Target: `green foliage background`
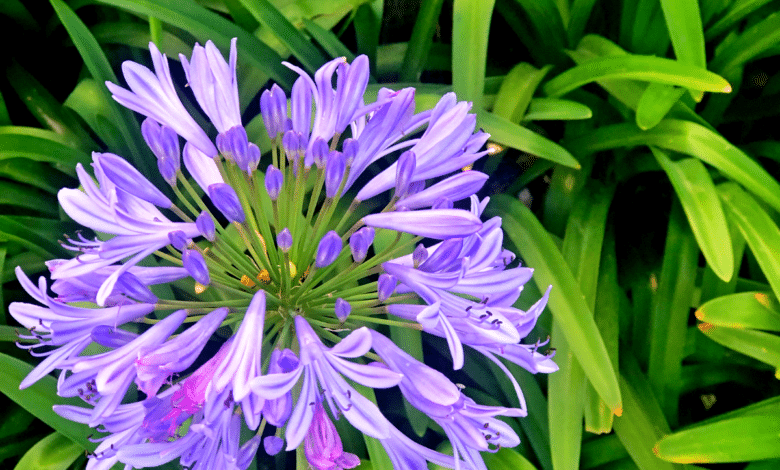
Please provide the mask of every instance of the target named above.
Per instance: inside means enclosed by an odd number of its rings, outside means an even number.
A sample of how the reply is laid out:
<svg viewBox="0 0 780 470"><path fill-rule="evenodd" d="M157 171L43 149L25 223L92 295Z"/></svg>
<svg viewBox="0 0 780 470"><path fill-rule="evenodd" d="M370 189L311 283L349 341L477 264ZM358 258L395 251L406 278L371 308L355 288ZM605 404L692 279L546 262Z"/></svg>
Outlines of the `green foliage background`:
<svg viewBox="0 0 780 470"><path fill-rule="evenodd" d="M21 469L84 468L91 430L54 415L50 405L68 401L56 396L53 376L20 393L18 385L35 360L15 346L17 325L4 313L9 302L26 298L12 272L17 265L29 274L45 272L45 260L69 256L57 241L78 229L57 206L57 189L76 186L75 163L89 164L91 151L109 150L130 159L150 177L155 174L152 156L142 145L137 116L115 104L102 83L114 81L123 59L149 63L147 45L151 39L173 60L209 38L225 51L231 38L238 36L241 102L257 115L256 94L272 80L289 90L294 75L279 63L290 59L312 72L332 57L368 54L373 68L369 94L386 87L416 86L418 111L430 107L449 90L470 101L497 152L476 166L491 175L489 212L503 216L508 242L536 275L518 307L527 307L550 284L554 285L548 311L528 340L551 338L560 372L540 378L511 366L527 397L529 417L509 422L522 436L522 446L485 456L489 470L657 469L710 468L765 470L780 468L780 303L780 143L776 140L780 100L780 0L517 0L112 0L36 1L4 0L0 5L4 72L0 78L0 276L0 466ZM494 365L470 358L461 378L469 394L485 404L517 405L512 387ZM406 408L412 430L433 446L443 438L425 417ZM367 439L361 468L388 469L379 446ZM249 136L267 149L260 119L248 123ZM424 338L426 351L442 345Z"/></svg>

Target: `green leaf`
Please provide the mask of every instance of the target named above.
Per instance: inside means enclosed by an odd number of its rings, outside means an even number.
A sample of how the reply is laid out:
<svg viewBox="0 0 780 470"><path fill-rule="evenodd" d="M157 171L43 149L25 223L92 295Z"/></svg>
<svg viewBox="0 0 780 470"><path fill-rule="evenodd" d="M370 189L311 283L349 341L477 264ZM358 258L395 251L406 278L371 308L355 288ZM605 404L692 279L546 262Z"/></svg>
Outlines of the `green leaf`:
<svg viewBox="0 0 780 470"><path fill-rule="evenodd" d="M624 56L611 56L596 58L576 66L562 73L545 84L544 91L549 97L559 97L579 87L591 82L604 79L615 79L638 80L686 87L692 89L712 92L731 93L731 85L721 77L705 69L680 63L669 59L650 56L626 55Z"/></svg>
<svg viewBox="0 0 780 470"><path fill-rule="evenodd" d="M421 331L397 326L390 326L390 336L394 343L407 353L419 361L424 363L422 340L422 335ZM405 399L403 399L404 407L408 420L411 425L413 430L418 437L422 437L428 428L430 420L427 415L416 408Z"/></svg>
<svg viewBox="0 0 780 470"><path fill-rule="evenodd" d="M628 453L625 449L615 433L591 439L582 443L581 470L588 470L628 457Z"/></svg>
<svg viewBox="0 0 780 470"><path fill-rule="evenodd" d="M483 94L485 78L488 35L495 0L454 0L453 9L453 36L452 75L453 88L459 99L473 102L472 111L480 111L484 109Z"/></svg>
<svg viewBox="0 0 780 470"><path fill-rule="evenodd" d="M422 0L420 7L404 57L400 75L400 81L407 81L411 82L418 81L427 61L440 14L442 8L443 0Z"/></svg>
<svg viewBox="0 0 780 470"><path fill-rule="evenodd" d="M96 40L102 44L120 44L140 49L146 53L149 49L149 43L152 39L150 28L141 23L133 21L110 22L106 21L93 26L91 30ZM192 50L192 45L187 43L169 31L160 30L159 44L155 41L159 50L173 60L179 61L179 54L189 55Z"/></svg>
<svg viewBox="0 0 780 470"><path fill-rule="evenodd" d="M368 55L371 71L376 74L377 54L377 50L379 42L379 35L381 26L382 8L382 3L375 0L370 3L362 4L356 9L353 22L355 28L358 53Z"/></svg>
<svg viewBox="0 0 780 470"><path fill-rule="evenodd" d="M730 178L741 184L780 212L780 184L773 178L757 163L718 134L694 122L669 119L665 119L657 126L647 131L640 130L632 123L603 126L591 132L565 142L568 148L574 148L584 154L616 148L640 145L651 145L693 156L713 166Z"/></svg>
<svg viewBox="0 0 780 470"><path fill-rule="evenodd" d="M0 205L14 206L20 209L26 209L38 212L44 215L56 217L59 213L59 209L57 204L53 198L38 190L29 186L0 180Z"/></svg>
<svg viewBox="0 0 780 470"><path fill-rule="evenodd" d="M497 452L493 453L489 452L483 453L484 460L489 470L536 470L536 468L523 456L511 448L500 448Z"/></svg>
<svg viewBox="0 0 780 470"><path fill-rule="evenodd" d="M652 309L650 315L650 330L647 340L650 346L649 352L648 379L666 417L673 425L678 413L679 389L687 323L695 285L699 250L679 204L675 202L670 214L661 272L658 281L658 287L652 303Z"/></svg>
<svg viewBox="0 0 780 470"><path fill-rule="evenodd" d="M767 292L742 292L712 299L700 307L696 312L696 317L701 321L717 326L742 329L746 328L780 332L780 304L775 296Z"/></svg>
<svg viewBox="0 0 780 470"><path fill-rule="evenodd" d="M593 8L597 0L573 0L571 3L571 14L567 29L568 45L573 48L581 39Z"/></svg>
<svg viewBox="0 0 780 470"><path fill-rule="evenodd" d="M249 32L242 29L232 22L192 1L181 1L171 2L163 0L98 0L99 2L115 6L140 15L154 16L174 26L185 30L193 34L203 42L210 39L222 50L229 49L232 38L238 38L237 45L237 51L239 59L248 63L264 72L281 86L289 89L293 82L293 73L281 64L282 59L276 52Z"/></svg>
<svg viewBox="0 0 780 470"><path fill-rule="evenodd" d="M56 168L46 163L42 163L24 158L11 158L0 160L0 176L33 186L55 195L63 186L74 185L72 180ZM45 174L45 178L40 177Z"/></svg>
<svg viewBox="0 0 780 470"><path fill-rule="evenodd" d="M548 66L538 69L527 63L522 63L515 65L505 77L498 92L493 110L493 113L508 120L516 123L520 122L524 115L534 93L551 66Z"/></svg>
<svg viewBox="0 0 780 470"><path fill-rule="evenodd" d="M61 247L57 240L62 237L63 233L72 232L77 228L77 224L66 223L51 219L25 216L10 216L0 215L0 240L6 240L18 242L30 250L46 258L62 257L70 252Z"/></svg>
<svg viewBox="0 0 780 470"><path fill-rule="evenodd" d="M579 164L569 152L561 146L542 136L533 132L526 128L489 112L477 112L477 125L492 135L490 139L502 144L572 168L580 168Z"/></svg>
<svg viewBox="0 0 780 470"><path fill-rule="evenodd" d="M551 62L555 64L560 63L564 57L562 52L566 45L567 37L561 12L554 0L514 0L515 4L521 7L525 14L525 22L524 29L530 27L534 32L536 42L533 46L540 49L540 53L547 58L546 63Z"/></svg>
<svg viewBox="0 0 780 470"><path fill-rule="evenodd" d="M7 76L12 86L27 108L41 125L58 134L74 148L80 148L88 151L96 146L94 142L69 110L65 110L62 105L36 79L17 63L15 62L7 69Z"/></svg>
<svg viewBox="0 0 780 470"><path fill-rule="evenodd" d="M92 450L97 446L87 438L94 432L85 425L68 420L57 415L52 409L53 404L68 404L78 406L84 404L81 400L74 398L63 398L56 395L56 379L48 375L24 390L19 390L18 386L24 378L32 370L32 366L24 362L4 354L0 353L0 392L24 408L39 419L59 432L84 449Z"/></svg>
<svg viewBox="0 0 780 470"><path fill-rule="evenodd" d="M28 450L16 465L15 470L66 470L78 457L84 453L84 449L60 433L56 432L45 437Z"/></svg>
<svg viewBox="0 0 780 470"><path fill-rule="evenodd" d="M667 85L655 83L650 83L642 94L636 109L636 123L639 128L643 130L649 129L657 125L668 113L679 99L685 92L685 88L677 88Z"/></svg>
<svg viewBox="0 0 780 470"><path fill-rule="evenodd" d="M335 34L319 25L315 22L304 17L303 21L307 31L318 44L332 57L336 57L345 56L349 62L354 60L355 56L338 38Z"/></svg>
<svg viewBox="0 0 780 470"><path fill-rule="evenodd" d="M107 81L119 83L106 57L94 37L86 26L68 5L61 0L50 0L56 13L83 59L85 65L94 79L101 84ZM121 146L114 151L128 150L124 157L133 161L136 167L149 178L157 169L152 166L149 151L139 145L140 135L140 128L131 111L119 105L110 98L110 94L107 88L101 87L99 91L109 102L109 118L117 128L123 140Z"/></svg>
<svg viewBox="0 0 780 470"><path fill-rule="evenodd" d="M575 120L590 119L593 114L590 108L585 105L575 101L550 98L533 98L530 102L526 113L523 119L524 121L547 120Z"/></svg>
<svg viewBox="0 0 780 470"><path fill-rule="evenodd" d="M725 327L716 326L706 323L701 323L697 326L707 337L720 344L766 364L772 366L776 369L775 376L780 380L780 338L776 335L759 331L753 330L734 329Z"/></svg>
<svg viewBox="0 0 780 470"><path fill-rule="evenodd" d="M707 68L705 45L701 14L699 10L698 0L660 0L661 6L677 60L681 63L703 68ZM691 93L697 101L701 101L701 93L697 94Z"/></svg>
<svg viewBox="0 0 780 470"><path fill-rule="evenodd" d="M693 427L667 436L660 440L652 450L660 458L669 462L688 463L717 463L749 461L780 457L780 435L777 431L777 426L780 419L780 409L776 408L764 415L738 417L706 425Z"/></svg>
<svg viewBox="0 0 780 470"><path fill-rule="evenodd" d="M620 441L638 467L643 470L674 470L680 467L658 460L654 453L652 446L662 435L669 432L669 427L651 390L635 359L629 354L623 354L621 358L621 374L620 379L621 393L624 398L625 407L623 416L615 419L614 426L615 431Z"/></svg>
<svg viewBox="0 0 780 470"><path fill-rule="evenodd" d="M39 162L57 163L60 168L75 176L75 167L77 163L87 163L92 160L87 153L70 146L67 141L54 132L37 128L17 126L1 126L0 131L0 159L16 158L20 157L30 159Z"/></svg>
<svg viewBox="0 0 780 470"><path fill-rule="evenodd" d="M733 183L725 183L718 186L718 190L729 218L736 223L773 290L775 296L780 296L780 252L777 248L780 244L780 230L772 219L760 205L749 195L737 185Z"/></svg>
<svg viewBox="0 0 780 470"><path fill-rule="evenodd" d="M319 51L269 0L240 0L241 4L261 23L269 29L292 53L312 74L325 63L326 59Z"/></svg>
<svg viewBox="0 0 780 470"><path fill-rule="evenodd" d="M744 64L777 45L780 40L780 12L776 12L746 30L735 40L717 51L710 64L710 68L724 75L730 75Z"/></svg>
<svg viewBox="0 0 780 470"><path fill-rule="evenodd" d="M710 40L731 28L744 18L773 0L739 0L730 2L730 9L705 31L705 39Z"/></svg>
<svg viewBox="0 0 780 470"><path fill-rule="evenodd" d="M725 282L729 282L734 274L734 261L729 230L723 210L712 179L704 166L699 160L688 158L672 162L665 152L651 146L651 150L658 162L667 174L682 205L694 235L710 267Z"/></svg>
<svg viewBox="0 0 780 470"><path fill-rule="evenodd" d="M549 303L555 319L561 326L575 356L582 366L586 375L613 412L619 416L623 411L617 379L602 339L597 329L591 312L574 277L552 239L530 210L517 200L505 195L499 195L494 198L492 206L488 206L489 212L498 213L503 217L504 230L528 265L535 269L535 278L537 285L553 285Z"/></svg>
<svg viewBox="0 0 780 470"><path fill-rule="evenodd" d="M579 468L582 434L582 423L585 395L585 387L586 383L583 369L574 356L574 349L569 345L563 328L558 321L554 321L551 333L551 344L556 350L555 362L560 369L548 377L548 406L550 447L552 458L553 469L572 468ZM556 313L555 308L550 304L551 310Z"/></svg>

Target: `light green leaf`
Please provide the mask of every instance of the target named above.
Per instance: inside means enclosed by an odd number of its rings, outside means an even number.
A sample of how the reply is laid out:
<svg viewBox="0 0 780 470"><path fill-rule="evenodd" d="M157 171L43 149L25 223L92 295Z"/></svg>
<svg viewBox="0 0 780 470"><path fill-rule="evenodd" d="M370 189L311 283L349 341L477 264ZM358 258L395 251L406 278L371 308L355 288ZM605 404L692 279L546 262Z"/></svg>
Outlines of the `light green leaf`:
<svg viewBox="0 0 780 470"><path fill-rule="evenodd" d="M373 0L370 2L359 6L355 11L353 23L355 30L358 53L367 55L372 73L376 74L377 54L381 24L382 12L383 5L381 1Z"/></svg>
<svg viewBox="0 0 780 470"><path fill-rule="evenodd" d="M592 118L593 112L585 105L575 101L550 98L532 98L529 104L528 110L523 118L524 121L547 120L579 120Z"/></svg>
<svg viewBox="0 0 780 470"><path fill-rule="evenodd" d="M712 179L704 166L699 160L688 158L672 162L665 152L651 146L655 158L667 174L682 205L694 235L710 267L724 282L728 282L734 274L734 261L729 231L725 216Z"/></svg>
<svg viewBox="0 0 780 470"><path fill-rule="evenodd" d="M699 10L698 0L660 0L666 24L672 43L676 58L680 63L687 64L702 68L707 68L705 45L701 14ZM696 101L701 101L702 93L691 91L692 95Z"/></svg>
<svg viewBox="0 0 780 470"><path fill-rule="evenodd" d="M486 65L488 34L495 0L455 0L453 6L453 39L452 76L453 88L459 99L473 102L472 112L484 109L483 96Z"/></svg>
<svg viewBox="0 0 780 470"><path fill-rule="evenodd" d="M669 119L665 119L657 126L647 131L640 130L632 123L603 126L591 132L565 142L568 148L573 148L584 154L616 148L643 145L650 145L693 156L713 166L730 178L741 184L780 212L780 184L773 178L757 163L718 134L694 122Z"/></svg>
<svg viewBox="0 0 780 470"><path fill-rule="evenodd" d="M731 93L731 85L721 77L702 68L683 64L669 59L650 56L626 55L624 56L611 56L596 58L576 66L562 73L545 84L544 91L549 97L559 97L579 87L591 82L604 79L616 79L639 80L686 87L692 89L712 92Z"/></svg>
<svg viewBox="0 0 780 470"><path fill-rule="evenodd" d="M571 3L571 12L567 30L568 43L570 47L574 47L581 39L586 26L589 19L596 0L573 0Z"/></svg>
<svg viewBox="0 0 780 470"><path fill-rule="evenodd" d="M551 66L548 66L538 69L527 63L520 63L513 67L505 77L498 92L493 110L493 113L517 124L524 116L534 93Z"/></svg>
<svg viewBox="0 0 780 470"><path fill-rule="evenodd" d="M742 329L746 328L780 332L780 304L775 296L767 292L742 292L712 299L700 307L696 312L696 317L701 321L717 326Z"/></svg>
<svg viewBox="0 0 780 470"><path fill-rule="evenodd" d="M666 115L685 92L685 88L676 88L669 85L654 83L650 83L642 94L636 109L636 123L639 128L643 130L649 129L657 125Z"/></svg>
<svg viewBox="0 0 780 470"><path fill-rule="evenodd" d="M717 188L729 218L736 223L750 248L776 296L780 296L780 252L777 248L780 244L780 230L772 219L760 205L749 195L737 185L733 183L723 183Z"/></svg>
<svg viewBox="0 0 780 470"><path fill-rule="evenodd" d="M759 331L753 330L734 329L725 327L716 326L706 323L701 323L697 326L707 337L720 344L766 364L773 366L776 370L775 374L776 378L780 379L780 337L776 335Z"/></svg>
<svg viewBox="0 0 780 470"><path fill-rule="evenodd" d="M261 23L269 29L284 45L288 47L294 56L312 73L317 70L325 63L326 59L312 43L268 0L240 0L241 4Z"/></svg>
<svg viewBox="0 0 780 470"><path fill-rule="evenodd" d="M66 470L78 457L84 453L84 449L60 433L55 432L42 439L26 452L17 464L14 470Z"/></svg>
<svg viewBox="0 0 780 470"><path fill-rule="evenodd" d="M777 429L780 418L780 409L776 409L764 415L739 417L725 420L706 425L693 427L667 436L660 440L653 449L658 457L669 462L688 463L717 463L749 461L780 457L780 434Z"/></svg>
<svg viewBox="0 0 780 470"><path fill-rule="evenodd" d="M229 50L231 38L238 38L237 45L237 52L240 60L250 64L264 72L281 86L289 89L293 82L293 73L281 64L282 59L276 52L249 32L242 29L232 22L192 1L181 1L171 2L163 0L98 0L102 3L108 4L141 15L153 16L174 26L185 30L197 36L201 42L211 39L222 51Z"/></svg>
<svg viewBox="0 0 780 470"><path fill-rule="evenodd" d="M70 146L69 142L54 132L37 128L17 126L0 126L0 159L16 158L21 157L40 162L57 163L59 167L75 176L75 165L80 162L85 164L91 160L89 154Z"/></svg>
<svg viewBox="0 0 780 470"><path fill-rule="evenodd" d="M489 470L536 470L536 467L529 462L526 458L511 448L500 448L497 452L493 453L487 452L482 454L485 462Z"/></svg>
<svg viewBox="0 0 780 470"><path fill-rule="evenodd" d="M567 150L548 139L506 119L489 112L477 112L477 125L492 135L490 139L499 143L537 156L571 168L580 168L579 164Z"/></svg>
<svg viewBox="0 0 780 470"><path fill-rule="evenodd" d="M494 196L493 204L488 206L488 211L502 215L505 232L525 260L527 265L535 269L535 281L540 286L553 285L549 303L555 319L561 326L575 356L582 366L586 375L613 412L619 416L622 412L622 404L617 380L602 339L597 329L590 310L573 275L569 269L555 243L530 210L517 200L505 195Z"/></svg>
<svg viewBox="0 0 780 470"><path fill-rule="evenodd" d="M304 17L303 21L307 31L318 44L332 57L336 57L345 56L350 63L356 57L338 38L335 34L319 25L315 22Z"/></svg>
<svg viewBox="0 0 780 470"><path fill-rule="evenodd" d="M33 369L30 365L7 355L0 353L0 393L2 393L35 416L77 444L83 449L92 450L97 446L87 438L93 431L85 425L68 420L57 415L52 409L53 404L68 404L78 406L84 404L81 400L74 398L63 398L56 395L56 379L50 376L46 376L25 390L19 390L19 385L24 378Z"/></svg>

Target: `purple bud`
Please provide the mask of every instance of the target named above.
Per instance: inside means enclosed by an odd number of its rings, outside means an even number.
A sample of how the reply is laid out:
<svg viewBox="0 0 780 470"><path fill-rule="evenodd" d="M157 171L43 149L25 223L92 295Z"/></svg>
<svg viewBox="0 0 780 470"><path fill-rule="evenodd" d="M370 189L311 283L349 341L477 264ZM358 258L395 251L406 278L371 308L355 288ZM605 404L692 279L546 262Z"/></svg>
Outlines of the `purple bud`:
<svg viewBox="0 0 780 470"><path fill-rule="evenodd" d="M454 205L453 201L448 198L444 197L442 197L437 199L431 207L433 209L451 209L455 206Z"/></svg>
<svg viewBox="0 0 780 470"><path fill-rule="evenodd" d="M202 255L198 250L183 250L182 257L183 266L194 280L204 286L210 284L210 278L208 268Z"/></svg>
<svg viewBox="0 0 780 470"><path fill-rule="evenodd" d="M416 155L411 151L407 151L402 153L397 162L396 167L396 180L395 195L398 199L402 197L407 193L416 168Z"/></svg>
<svg viewBox="0 0 780 470"><path fill-rule="evenodd" d="M287 130L283 135L282 142L282 146L287 157L287 161L293 161L297 162L299 156L302 149L300 144L301 140L297 132L293 130Z"/></svg>
<svg viewBox="0 0 780 470"><path fill-rule="evenodd" d="M358 140L351 138L346 138L343 143L342 148L347 166L351 166L354 159L358 152L359 148L359 144Z"/></svg>
<svg viewBox="0 0 780 470"><path fill-rule="evenodd" d="M321 169L325 166L327 159L329 151L328 145L326 140L319 136L312 144L312 157L314 162L317 167Z"/></svg>
<svg viewBox="0 0 780 470"><path fill-rule="evenodd" d="M160 207L169 208L172 206L172 202L156 187L150 182L134 167L128 162L122 158L116 155L108 153L101 154L94 153L93 158L106 177L119 188L132 195Z"/></svg>
<svg viewBox="0 0 780 470"><path fill-rule="evenodd" d="M260 149L254 144L249 142L244 126L234 126L225 132L218 135L216 140L218 149L225 157L228 161L234 161L239 168L246 173L250 173L255 170L260 158Z"/></svg>
<svg viewBox="0 0 780 470"><path fill-rule="evenodd" d="M145 303L156 303L158 299L144 283L136 276L129 272L126 272L120 275L116 283L114 292L120 292L126 296Z"/></svg>
<svg viewBox="0 0 780 470"><path fill-rule="evenodd" d="M209 213L204 210L197 218L195 222L197 228L203 237L204 236L208 241L214 242L216 236L216 232L215 225L213 219Z"/></svg>
<svg viewBox="0 0 780 470"><path fill-rule="evenodd" d="M329 156L327 163L326 162L325 179L326 195L329 199L335 197L343 180L346 168L343 156L340 152L332 152Z"/></svg>
<svg viewBox="0 0 780 470"><path fill-rule="evenodd" d="M379 276L377 284L378 296L378 300L383 303L386 300L392 295L395 290L397 282L395 276L385 273Z"/></svg>
<svg viewBox="0 0 780 470"><path fill-rule="evenodd" d="M274 426L279 427L283 426L289 417L292 409L292 397L291 392L288 392L277 399L266 399L262 412L267 421ZM271 355L268 374L288 373L296 369L299 364L299 360L295 354L289 349L280 350L275 348Z"/></svg>
<svg viewBox="0 0 780 470"><path fill-rule="evenodd" d="M299 77L294 83L291 94L291 110L293 129L294 129L307 137L309 134L311 123L312 99L311 89L303 77Z"/></svg>
<svg viewBox="0 0 780 470"><path fill-rule="evenodd" d="M178 135L170 128L166 126L161 126L151 118L146 118L142 124L141 128L143 137L149 147L157 158L159 171L165 180L171 185L175 185L176 175L180 168L180 148Z"/></svg>
<svg viewBox="0 0 780 470"><path fill-rule="evenodd" d="M411 182L407 191L407 196L410 196L418 193L425 189L425 180L421 180L419 181L415 181Z"/></svg>
<svg viewBox="0 0 780 470"><path fill-rule="evenodd" d="M132 341L138 337L138 335L118 328L114 328L106 325L101 325L92 329L90 336L94 342L102 346L110 348L118 348Z"/></svg>
<svg viewBox="0 0 780 470"><path fill-rule="evenodd" d="M283 185L284 177L283 173L273 165L269 165L265 175L265 186L269 196L272 201L276 201L278 198Z"/></svg>
<svg viewBox="0 0 780 470"><path fill-rule="evenodd" d="M283 440L279 437L271 435L263 438L263 443L264 449L267 454L271 456L275 455L280 452L283 446Z"/></svg>
<svg viewBox="0 0 780 470"><path fill-rule="evenodd" d="M351 306L348 302L341 298L337 298L334 309L337 317L341 323L344 323L351 312Z"/></svg>
<svg viewBox="0 0 780 470"><path fill-rule="evenodd" d="M287 109L286 96L284 92L278 85L274 84L271 89L263 92L260 99L260 107L263 120L270 139L275 139L278 134L284 131L285 123L287 116Z"/></svg>
<svg viewBox="0 0 780 470"><path fill-rule="evenodd" d="M277 244L284 253L288 252L292 245L293 241L291 234L288 228L284 228L282 231L277 234Z"/></svg>
<svg viewBox="0 0 780 470"><path fill-rule="evenodd" d="M188 243L187 237L183 231L179 230L175 230L168 233L169 242L176 250L183 251L187 247Z"/></svg>
<svg viewBox="0 0 780 470"><path fill-rule="evenodd" d="M428 251L422 244L418 244L414 251L412 256L413 260L414 267L416 268L427 259L428 255Z"/></svg>
<svg viewBox="0 0 780 470"><path fill-rule="evenodd" d="M232 187L225 183L214 183L208 187L208 193L215 207L231 222L243 223L245 220L245 215L242 207L237 195Z"/></svg>
<svg viewBox="0 0 780 470"><path fill-rule="evenodd" d="M328 266L334 262L340 253L342 246L342 242L340 237L336 232L331 230L324 236L319 243L316 256L315 263L316 267L320 268Z"/></svg>
<svg viewBox="0 0 780 470"><path fill-rule="evenodd" d="M366 258L369 248L373 241L375 233L374 229L370 227L363 227L353 234L350 238L349 244L353 259L355 263L361 263Z"/></svg>

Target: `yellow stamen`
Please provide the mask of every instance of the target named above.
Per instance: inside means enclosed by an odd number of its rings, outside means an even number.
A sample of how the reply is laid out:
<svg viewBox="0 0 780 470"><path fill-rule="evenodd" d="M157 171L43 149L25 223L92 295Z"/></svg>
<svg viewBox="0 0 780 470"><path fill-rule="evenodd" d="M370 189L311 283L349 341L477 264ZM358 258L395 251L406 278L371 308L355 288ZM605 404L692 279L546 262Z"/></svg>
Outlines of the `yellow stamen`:
<svg viewBox="0 0 780 470"><path fill-rule="evenodd" d="M257 284L246 275L242 275L240 282L247 287L251 288L253 287Z"/></svg>

